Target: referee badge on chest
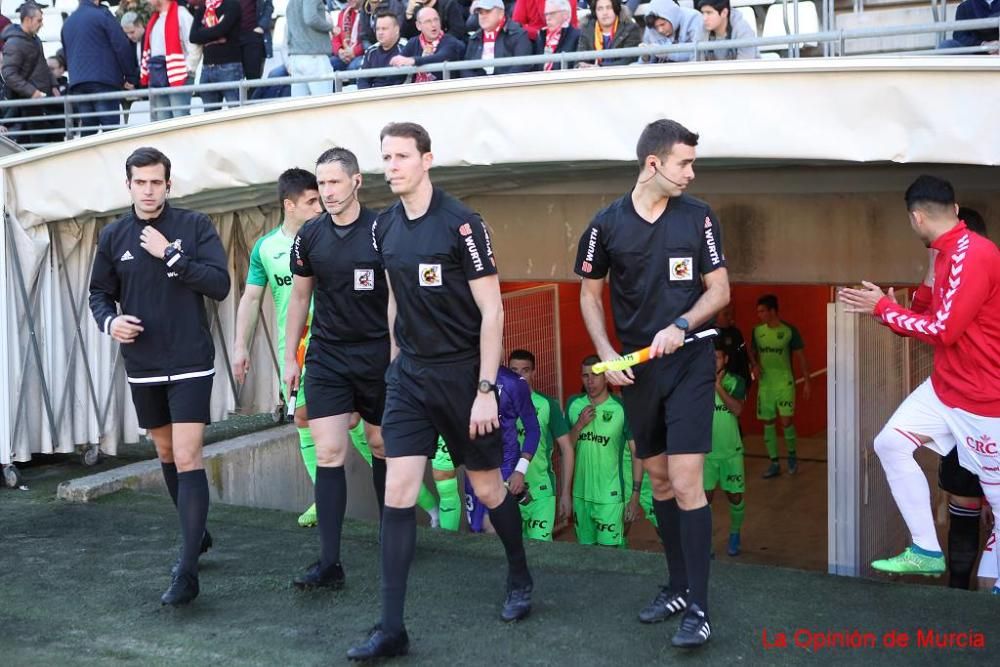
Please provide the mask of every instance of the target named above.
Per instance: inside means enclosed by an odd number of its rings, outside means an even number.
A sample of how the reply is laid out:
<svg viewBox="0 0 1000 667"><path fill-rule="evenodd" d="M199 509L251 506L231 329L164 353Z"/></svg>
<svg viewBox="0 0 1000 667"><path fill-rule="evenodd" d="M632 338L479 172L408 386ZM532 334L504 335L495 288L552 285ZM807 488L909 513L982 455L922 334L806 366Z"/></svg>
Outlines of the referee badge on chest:
<svg viewBox="0 0 1000 667"><path fill-rule="evenodd" d="M430 264L420 263L418 269L418 277L419 285L423 287L438 287L442 286L442 273L440 264Z"/></svg>
<svg viewBox="0 0 1000 667"><path fill-rule="evenodd" d="M671 257L669 260L669 279L672 281L685 281L692 280L693 276L693 259L690 257Z"/></svg>
<svg viewBox="0 0 1000 667"><path fill-rule="evenodd" d="M362 269L354 269L354 291L369 291L374 290L374 269L368 268Z"/></svg>

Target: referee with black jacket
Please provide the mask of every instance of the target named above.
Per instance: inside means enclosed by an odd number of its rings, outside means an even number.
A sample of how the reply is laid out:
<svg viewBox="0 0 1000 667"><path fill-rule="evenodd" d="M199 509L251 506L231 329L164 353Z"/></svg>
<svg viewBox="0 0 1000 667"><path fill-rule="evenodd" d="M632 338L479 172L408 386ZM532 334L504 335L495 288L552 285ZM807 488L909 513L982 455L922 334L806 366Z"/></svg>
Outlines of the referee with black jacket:
<svg viewBox="0 0 1000 667"><path fill-rule="evenodd" d="M90 307L100 329L122 344L121 350L140 428L147 429L155 444L165 481L180 518L183 545L180 558L173 569L171 584L161 598L162 604L179 605L192 601L199 593L198 558L212 543L205 529L210 494L202 460L203 426L210 421L210 401L214 374L215 354L203 297L221 301L229 294L230 282L224 248L209 218L201 213L170 207L166 200L170 189L171 160L155 148L145 147L135 150L126 161L127 184L133 201L132 211L101 230L90 283Z"/></svg>
<svg viewBox="0 0 1000 667"><path fill-rule="evenodd" d="M444 439L456 466L462 464L479 500L489 509L491 521L504 546L508 562L507 593L500 616L505 621L518 621L530 613L532 584L523 544L521 518L517 502L506 490L500 472L503 454L499 428L496 374L501 362L503 311L498 278L488 230L480 216L443 191L432 186L428 173L433 161L430 137L424 128L413 123L391 123L381 133L382 156L387 182L400 201L381 213L372 228L375 250L381 255L389 285L388 320L394 358L386 374L387 392L382 427L387 459L387 479L381 538L382 618L366 642L349 650L348 659L363 660L404 655L410 646L402 617L409 569L414 556L416 536L415 504L428 458L435 453L438 432Z"/></svg>

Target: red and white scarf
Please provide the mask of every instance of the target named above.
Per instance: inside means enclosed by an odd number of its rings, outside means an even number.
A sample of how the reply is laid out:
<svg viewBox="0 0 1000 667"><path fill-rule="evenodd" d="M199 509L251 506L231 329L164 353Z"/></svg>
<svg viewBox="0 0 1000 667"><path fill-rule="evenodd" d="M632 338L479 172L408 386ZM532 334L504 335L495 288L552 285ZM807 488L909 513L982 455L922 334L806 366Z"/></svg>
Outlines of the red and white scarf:
<svg viewBox="0 0 1000 667"><path fill-rule="evenodd" d="M171 87L182 86L187 82L188 69L180 36L178 6L176 2L170 2L165 18L164 33L166 52L166 69L168 82ZM156 23L161 17L160 13L154 12L151 17L145 33L140 69L140 81L142 85L149 85L149 75L148 62L151 55L150 38Z"/></svg>
<svg viewBox="0 0 1000 667"><path fill-rule="evenodd" d="M222 3L222 0L206 0L205 5L205 9L202 21L203 26L208 27L213 27L219 24L221 18L218 14L218 10Z"/></svg>
<svg viewBox="0 0 1000 667"><path fill-rule="evenodd" d="M443 36L443 32L433 42L429 41L420 33L419 40L423 56L431 55L435 53L439 46ZM433 73L419 72L414 79L415 83L427 82L437 80L437 78Z"/></svg>
<svg viewBox="0 0 1000 667"><path fill-rule="evenodd" d="M558 30L547 33L544 48L544 53L549 54L555 53L560 41L563 28L562 25ZM544 64L544 71L551 71L555 65L555 61L551 61Z"/></svg>

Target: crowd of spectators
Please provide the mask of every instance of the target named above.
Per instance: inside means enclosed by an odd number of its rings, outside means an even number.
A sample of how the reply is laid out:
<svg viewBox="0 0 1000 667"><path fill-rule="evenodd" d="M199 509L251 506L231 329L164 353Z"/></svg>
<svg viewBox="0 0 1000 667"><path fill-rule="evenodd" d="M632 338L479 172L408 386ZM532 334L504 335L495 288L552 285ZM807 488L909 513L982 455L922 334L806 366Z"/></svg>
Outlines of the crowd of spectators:
<svg viewBox="0 0 1000 667"><path fill-rule="evenodd" d="M694 8L682 7L673 0L652 0L642 5L643 15L634 15L640 0L323 0L287 0L281 23L276 20L274 0L120 0L112 12L98 0L79 0L79 7L64 15L60 51L47 59L38 35L45 19L45 3L27 0L17 9L17 24L0 16L2 98L9 100L129 91L136 88L163 89L149 99L149 114L154 121L191 113L191 93L174 89L195 83L224 84L263 78L266 61L273 58L267 77L325 77L336 71L402 67L468 60L496 60L512 56L584 52L753 38L757 29L730 6L730 0L693 0ZM502 64L450 71L452 77L469 77L568 67L605 67L651 62L751 59L761 57L756 46L653 53L637 57L612 57L536 65ZM6 128L21 130L19 143L44 143L63 139L63 121L44 118L65 113L61 102L14 110L8 107L1 121ZM123 102L120 98L74 103L72 112L78 116L76 133L84 135L122 125ZM252 99L325 94L334 90L330 79L252 88ZM956 31L942 48L981 46L997 52L998 30ZM358 89L436 80L434 72L357 78ZM1000 17L1000 0L964 0L957 9L957 19ZM240 94L236 86L199 93L206 110L237 104ZM19 122L19 117L31 116L30 122Z"/></svg>

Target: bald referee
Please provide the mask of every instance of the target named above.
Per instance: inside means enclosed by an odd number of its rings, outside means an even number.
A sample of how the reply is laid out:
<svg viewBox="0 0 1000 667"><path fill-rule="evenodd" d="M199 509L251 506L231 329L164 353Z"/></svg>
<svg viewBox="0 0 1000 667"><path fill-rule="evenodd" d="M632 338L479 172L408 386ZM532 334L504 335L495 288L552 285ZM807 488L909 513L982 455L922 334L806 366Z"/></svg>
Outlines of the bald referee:
<svg viewBox="0 0 1000 667"><path fill-rule="evenodd" d="M634 189L597 214L580 239L575 269L582 279L581 308L587 329L602 360L619 358L606 333L602 294L606 277L610 278L611 302L617 336L628 352L650 346L653 359L633 370L607 373L610 383L622 385L626 414L635 437L637 457L641 459L653 486L653 506L668 565L669 583L638 616L643 623L660 622L684 610L680 626L671 642L678 647L702 646L711 637L707 598L713 517L704 492L702 479L705 454L710 451L714 410L715 354L710 340L684 345L686 335L710 327L713 315L729 302L730 291L719 223L707 204L684 193L694 178L693 164L699 136L674 121L663 119L647 125L638 140L637 151L640 171ZM633 490L638 492L642 482L636 478Z"/></svg>
<svg viewBox="0 0 1000 667"><path fill-rule="evenodd" d="M428 173L433 161L430 138L424 127L411 123L391 123L381 132L382 156L387 182L400 201L380 214L373 228L373 244L382 258L389 283L389 320L395 356L386 374L387 394L382 426L388 469L381 546L382 620L365 642L347 651L348 659L361 660L406 655L409 645L403 617L408 572L415 552L416 528L414 507L428 458L435 454L437 434L441 433L456 465L464 465L477 497L487 507L493 525L504 546L508 562L507 594L500 617L512 622L528 616L531 606L532 582L523 545L520 511L515 500L505 489L500 472L503 454L499 428L496 377L501 358L503 307L489 233L480 216L443 191L432 186Z"/></svg>

